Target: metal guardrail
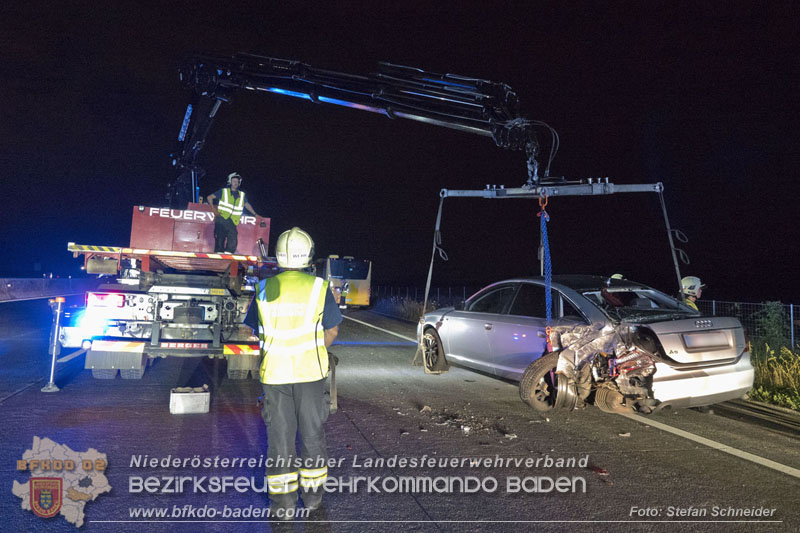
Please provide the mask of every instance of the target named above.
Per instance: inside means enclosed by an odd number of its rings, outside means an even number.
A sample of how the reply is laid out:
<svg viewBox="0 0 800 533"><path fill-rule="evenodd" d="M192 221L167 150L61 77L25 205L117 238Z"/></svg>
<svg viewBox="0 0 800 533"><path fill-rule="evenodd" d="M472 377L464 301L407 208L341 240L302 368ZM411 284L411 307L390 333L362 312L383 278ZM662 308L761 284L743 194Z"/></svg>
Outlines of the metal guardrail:
<svg viewBox="0 0 800 533"><path fill-rule="evenodd" d="M92 278L0 278L0 303L79 294L98 285L98 279Z"/></svg>
<svg viewBox="0 0 800 533"><path fill-rule="evenodd" d="M714 414L743 421L764 427L776 432L800 439L800 413L783 408L757 402L742 400L733 400L714 405L713 410Z"/></svg>

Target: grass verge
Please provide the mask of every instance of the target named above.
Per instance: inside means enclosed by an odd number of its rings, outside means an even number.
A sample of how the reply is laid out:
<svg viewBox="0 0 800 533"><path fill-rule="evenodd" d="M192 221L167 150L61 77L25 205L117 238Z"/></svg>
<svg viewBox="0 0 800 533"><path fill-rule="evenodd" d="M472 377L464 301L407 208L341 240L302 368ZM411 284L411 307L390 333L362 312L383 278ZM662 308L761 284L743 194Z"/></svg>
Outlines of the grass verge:
<svg viewBox="0 0 800 533"><path fill-rule="evenodd" d="M751 346L751 359L755 372L755 376L753 388L749 394L750 399L761 401L782 407L800 411L800 354L792 351L784 346L777 350L772 349L768 344Z"/></svg>

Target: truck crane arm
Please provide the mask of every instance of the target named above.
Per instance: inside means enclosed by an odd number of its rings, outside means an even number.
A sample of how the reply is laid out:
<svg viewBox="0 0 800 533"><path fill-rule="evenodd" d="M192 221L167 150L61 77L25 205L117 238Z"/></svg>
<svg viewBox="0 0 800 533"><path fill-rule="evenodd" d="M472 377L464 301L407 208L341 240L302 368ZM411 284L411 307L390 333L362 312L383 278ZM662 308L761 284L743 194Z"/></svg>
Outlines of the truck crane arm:
<svg viewBox="0 0 800 533"><path fill-rule="evenodd" d="M196 199L196 181L203 174L196 161L212 122L221 104L230 102L233 94L242 89L267 92L302 98L318 104L324 103L343 106L381 114L391 119L404 118L490 137L501 149L524 150L527 158L528 186L539 186L538 160L539 148L535 128L548 126L542 122L530 120L520 115L518 96L507 84L451 74L435 74L416 68L380 62L377 73L357 75L315 68L302 62L248 54L237 54L231 57L195 55L180 68L181 80L194 91L193 101L188 108L179 137L181 148L172 158L180 177L170 188L174 205L181 189L191 183L189 199ZM557 146L557 135L551 130L553 141L550 153L550 161ZM544 177L549 174L549 164Z"/></svg>

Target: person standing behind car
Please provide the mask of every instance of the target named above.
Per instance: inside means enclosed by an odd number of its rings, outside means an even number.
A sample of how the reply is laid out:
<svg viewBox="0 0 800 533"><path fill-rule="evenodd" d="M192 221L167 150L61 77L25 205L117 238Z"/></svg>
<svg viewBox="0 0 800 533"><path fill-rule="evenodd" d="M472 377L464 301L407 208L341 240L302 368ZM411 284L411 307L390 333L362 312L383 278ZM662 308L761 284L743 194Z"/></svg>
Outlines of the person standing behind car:
<svg viewBox="0 0 800 533"><path fill-rule="evenodd" d="M321 507L324 483L327 477L327 450L323 425L329 415L330 405L325 400L325 384L329 371L329 355L327 349L338 335L338 326L343 319L326 280L303 272L312 262L314 243L310 236L296 226L279 236L276 246L277 263L284 271L259 283L256 298L259 316L259 336L262 359L260 372L263 394L262 416L267 427L268 465L266 469L271 516L281 519L289 519L297 501L299 487L306 508L313 510ZM297 457L295 444L298 429L300 434L300 465L290 461Z"/></svg>
<svg viewBox="0 0 800 533"><path fill-rule="evenodd" d="M694 310L699 311L696 301L701 297L702 290L706 285L702 284L700 278L693 276L686 276L681 281L682 291L685 296L685 303Z"/></svg>
<svg viewBox="0 0 800 533"><path fill-rule="evenodd" d="M207 197L208 204L215 208L215 224L214 230L215 244L214 251L218 253L223 252L235 253L238 245L238 225L245 208L254 216L258 216L246 200L244 191L239 190L242 180L241 174L234 172L229 174L227 179L228 187L220 189ZM216 208L214 204L215 199L219 199Z"/></svg>

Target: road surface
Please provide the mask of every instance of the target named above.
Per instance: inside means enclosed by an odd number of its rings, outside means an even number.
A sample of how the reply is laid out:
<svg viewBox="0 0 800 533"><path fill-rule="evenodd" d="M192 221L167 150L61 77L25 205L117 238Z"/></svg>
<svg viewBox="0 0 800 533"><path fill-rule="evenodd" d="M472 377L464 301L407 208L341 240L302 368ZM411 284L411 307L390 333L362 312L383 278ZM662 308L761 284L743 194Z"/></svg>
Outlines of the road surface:
<svg viewBox="0 0 800 533"><path fill-rule="evenodd" d="M197 358L158 360L140 380L93 380L80 355L57 366L58 393L41 393L49 367L47 345L49 310L45 301L0 304L0 412L4 435L0 445L0 515L18 531L71 531L76 528L62 517L43 519L21 508L21 499L12 493L13 482L24 483L31 473L17 470L17 462L39 436L83 453L91 448L107 455L105 476L112 489L85 504L85 531L487 531L602 531L620 529L639 531L796 531L800 526L800 456L797 452L800 436L782 434L760 426L692 410L664 411L646 418L605 414L594 408L543 415L521 403L515 384L457 367L440 376L425 375L421 367L413 367L415 326L366 311L348 311L333 351L338 357L339 409L326 424L329 454L337 464L328 475L343 482L326 495L324 509L292 524L280 524L260 518L232 518L233 513L267 507L261 467L267 438L257 402L261 386L254 380L227 380L224 361ZM170 415L170 388L205 384L212 390L208 414ZM253 478L248 491L205 492L209 477ZM177 492L163 491L166 478L192 478ZM152 492L142 489L145 478L156 478L159 488ZM211 467L192 467L193 459L212 461ZM240 460L235 466L221 466L224 458ZM161 467L162 460L188 463Z"/></svg>

